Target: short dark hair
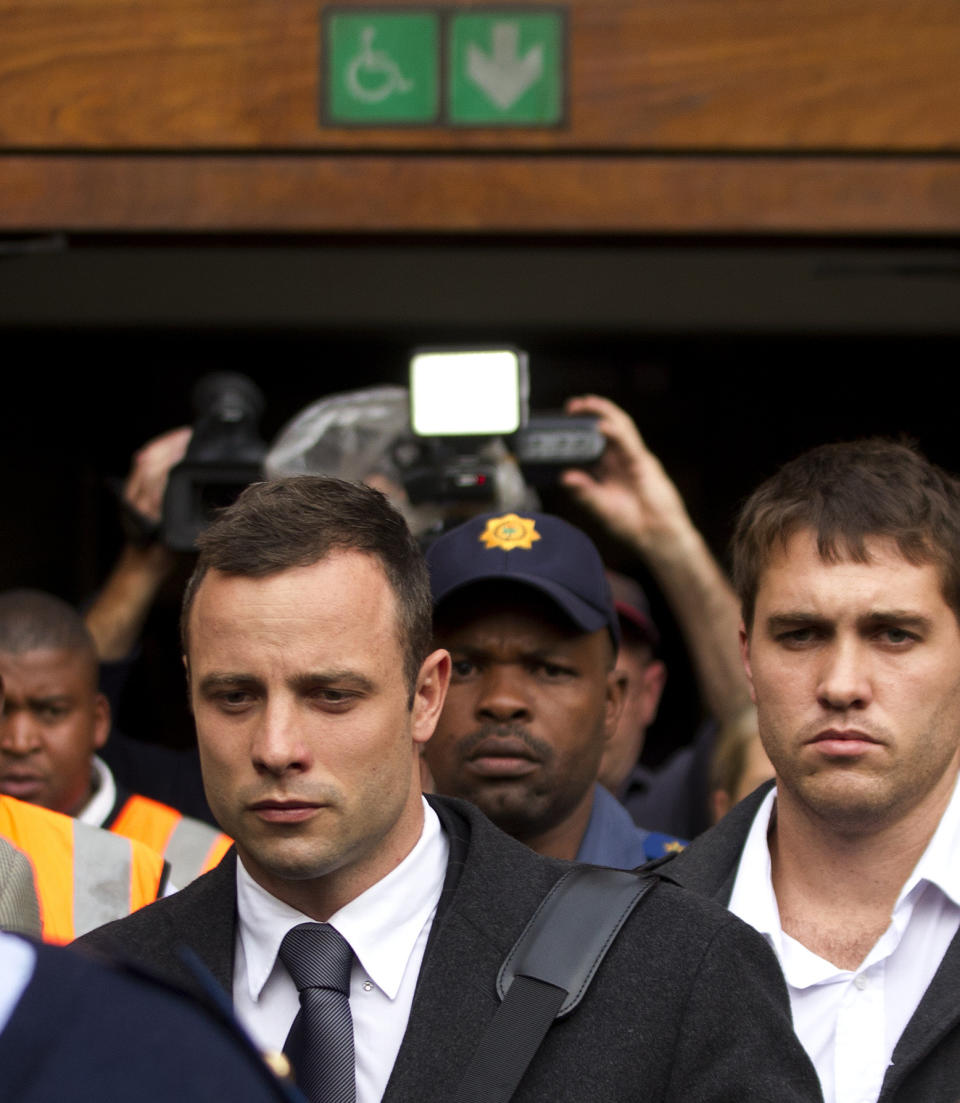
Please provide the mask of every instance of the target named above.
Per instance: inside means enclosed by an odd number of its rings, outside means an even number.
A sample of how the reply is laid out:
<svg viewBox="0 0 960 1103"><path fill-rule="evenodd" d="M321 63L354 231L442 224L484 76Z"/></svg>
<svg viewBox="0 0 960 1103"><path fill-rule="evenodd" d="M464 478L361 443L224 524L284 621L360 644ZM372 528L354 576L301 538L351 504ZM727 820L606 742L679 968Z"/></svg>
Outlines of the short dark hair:
<svg viewBox="0 0 960 1103"><path fill-rule="evenodd" d="M902 556L913 565L932 563L939 569L943 596L960 621L960 485L955 478L925 458L913 445L872 437L859 441L821 445L787 463L752 494L741 510L732 542L733 576L747 630L751 629L761 574L777 549L783 549L796 532L807 529L815 533L819 555L827 563L847 558L857 562L869 562L866 540L874 536L893 540Z"/></svg>
<svg viewBox="0 0 960 1103"><path fill-rule="evenodd" d="M98 659L94 641L81 616L70 604L45 591L21 588L9 590L0 594L0 650L12 654L21 654L33 650L63 650L81 654L89 666L91 678L96 688L98 668Z"/></svg>
<svg viewBox="0 0 960 1103"><path fill-rule="evenodd" d="M180 624L183 653L188 654L188 624L191 607L203 578L210 569L246 577L263 577L295 567L310 566L337 551L356 551L376 557L395 595L405 676L412 697L421 665L431 648L432 604L427 570L422 554L403 517L383 494L365 485L328 477L300 476L253 484L244 490L234 504L222 511L198 540L199 559L184 593Z"/></svg>

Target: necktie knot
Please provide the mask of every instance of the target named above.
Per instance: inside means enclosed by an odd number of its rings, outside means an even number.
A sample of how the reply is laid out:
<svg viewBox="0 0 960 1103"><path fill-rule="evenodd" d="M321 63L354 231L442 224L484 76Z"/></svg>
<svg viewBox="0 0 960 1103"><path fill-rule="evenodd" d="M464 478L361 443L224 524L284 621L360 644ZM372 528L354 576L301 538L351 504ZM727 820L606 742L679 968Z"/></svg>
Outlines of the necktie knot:
<svg viewBox="0 0 960 1103"><path fill-rule="evenodd" d="M349 995L353 955L350 945L333 927L323 923L303 923L288 931L281 943L279 955L299 991L315 988L325 989Z"/></svg>

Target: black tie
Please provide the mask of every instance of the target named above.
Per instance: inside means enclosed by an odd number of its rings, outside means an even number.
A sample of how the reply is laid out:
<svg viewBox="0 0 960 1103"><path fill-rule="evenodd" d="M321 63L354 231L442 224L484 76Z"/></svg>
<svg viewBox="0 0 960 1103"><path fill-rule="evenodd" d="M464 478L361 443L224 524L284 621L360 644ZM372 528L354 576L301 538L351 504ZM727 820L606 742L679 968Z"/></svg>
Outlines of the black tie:
<svg viewBox="0 0 960 1103"><path fill-rule="evenodd" d="M281 943L279 955L299 991L301 1009L294 1021L284 1045L284 1051L293 1065L297 1084L312 1103L356 1103L353 1027L349 1003L350 978L353 956L350 946L338 932L327 924L303 923L290 930Z"/></svg>

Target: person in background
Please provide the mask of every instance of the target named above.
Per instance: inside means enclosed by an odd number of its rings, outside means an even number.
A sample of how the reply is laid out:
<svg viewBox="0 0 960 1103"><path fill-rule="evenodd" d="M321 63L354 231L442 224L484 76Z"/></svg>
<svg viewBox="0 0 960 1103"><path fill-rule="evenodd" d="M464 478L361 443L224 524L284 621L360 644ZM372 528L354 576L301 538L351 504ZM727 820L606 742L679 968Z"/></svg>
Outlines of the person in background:
<svg viewBox="0 0 960 1103"><path fill-rule="evenodd" d="M118 786L107 764L96 754L106 743L110 730L110 707L105 696L97 690L97 654L81 617L65 602L41 591L13 590L0 594L0 672L5 682L6 700L0 720L0 792L72 817L90 826L103 827L151 847L172 865L171 883L179 888L217 863L229 847L231 840L208 824L183 816L172 808Z"/></svg>
<svg viewBox="0 0 960 1103"><path fill-rule="evenodd" d="M105 582L84 610L84 618L100 659L100 686L116 715L134 667L144 661L139 652L143 628L163 588L178 567L178 555L163 545L160 536L163 502L170 470L183 459L192 436L191 427L179 427L153 438L135 453L118 499L125 542ZM172 807L184 814L211 824L215 823L205 798L196 748L179 749L131 736L114 726L100 756L123 787Z"/></svg>
<svg viewBox="0 0 960 1103"><path fill-rule="evenodd" d="M774 776L774 771L760 739L756 707L751 704L721 728L717 736L711 768L711 805L714 823L719 821L732 807Z"/></svg>
<svg viewBox="0 0 960 1103"><path fill-rule="evenodd" d="M616 669L626 679L624 703L616 729L604 749L599 772L599 781L625 805L632 790L645 790L652 783L653 773L639 764L647 729L655 719L667 676L667 667L655 654L660 639L643 590L632 578L607 569L606 574L613 598L620 629L620 643L616 660Z"/></svg>
<svg viewBox="0 0 960 1103"><path fill-rule="evenodd" d="M596 395L572 398L565 404L568 414L593 416L608 445L599 462L590 469L568 469L560 479L576 501L652 574L682 631L709 718L688 747L683 747L662 767L652 772L640 767L620 782L620 797L636 822L691 838L709 826L709 765L716 728L736 716L749 702L749 689L740 663L738 637L739 610L733 588L688 514L682 497L656 456L648 449L631 417L614 403ZM644 687L639 710L621 722L633 726L636 740L642 744L652 694ZM658 680L662 674L648 664L641 667L641 678Z"/></svg>
<svg viewBox="0 0 960 1103"><path fill-rule="evenodd" d="M166 888L168 868L161 856L145 845L81 823L67 816L0 794L0 928L31 935L40 934L46 942L65 943L94 928L156 900ZM0 714L5 704L5 688L0 675Z"/></svg>
<svg viewBox="0 0 960 1103"><path fill-rule="evenodd" d="M435 642L453 655L451 686L437 728L423 752L437 792L470 800L503 830L543 855L630 869L683 845L677 838L641 829L598 780L601 762L620 721L627 678L614 664L620 645L620 625L600 555L585 533L557 517L532 513L479 516L441 536L427 550L434 604Z"/></svg>
<svg viewBox="0 0 960 1103"><path fill-rule="evenodd" d="M0 794L0 840L4 840L27 858L34 878L43 940L62 945L109 921L126 916L160 897L167 888L168 867L161 856L144 844L79 822L67 816Z"/></svg>

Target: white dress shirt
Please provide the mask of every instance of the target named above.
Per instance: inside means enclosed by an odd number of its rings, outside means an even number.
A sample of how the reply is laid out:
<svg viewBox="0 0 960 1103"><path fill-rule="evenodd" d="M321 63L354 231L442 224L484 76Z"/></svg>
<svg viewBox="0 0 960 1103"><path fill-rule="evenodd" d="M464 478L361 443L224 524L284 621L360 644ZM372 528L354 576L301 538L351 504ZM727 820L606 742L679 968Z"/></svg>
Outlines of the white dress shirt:
<svg viewBox="0 0 960 1103"><path fill-rule="evenodd" d="M920 1002L960 924L960 789L955 786L952 798L928 846L898 896L889 925L856 971L843 970L817 955L782 931L772 880L767 840L776 789L769 793L757 812L742 854L729 906L730 910L765 936L778 958L788 986L796 1032L814 1064L820 1078L825 1103L876 1103L895 1045Z"/></svg>
<svg viewBox="0 0 960 1103"><path fill-rule="evenodd" d="M348 941L355 955L351 979L350 1002L355 1044L357 1103L380 1103L406 1029L425 948L446 875L449 847L435 812L424 800L424 829L414 849L392 872L331 916L329 922ZM233 988L235 1012L262 1048L280 1051L299 1008L299 993L277 955L287 930L311 919L280 901L257 884L238 861L237 866L238 929Z"/></svg>

